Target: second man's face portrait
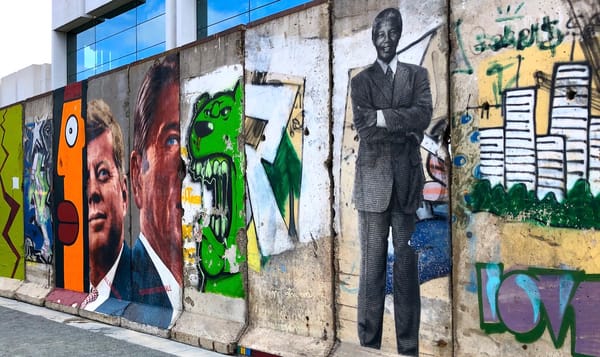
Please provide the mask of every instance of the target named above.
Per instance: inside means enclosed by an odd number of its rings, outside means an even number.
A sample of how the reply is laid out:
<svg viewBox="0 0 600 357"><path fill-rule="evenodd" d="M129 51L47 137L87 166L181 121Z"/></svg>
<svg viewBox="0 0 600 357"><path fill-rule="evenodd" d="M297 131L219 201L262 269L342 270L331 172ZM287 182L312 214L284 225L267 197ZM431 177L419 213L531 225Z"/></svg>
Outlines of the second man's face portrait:
<svg viewBox="0 0 600 357"><path fill-rule="evenodd" d="M386 63L389 63L395 55L397 46L401 36L401 30L400 25L395 19L386 19L377 25L373 32L373 43L377 51L377 58Z"/></svg>
<svg viewBox="0 0 600 357"><path fill-rule="evenodd" d="M181 167L180 148L179 99L179 87L176 82L163 88L159 94L160 103L152 115L145 151L142 158L139 181L143 185L143 189L139 192L144 234L161 259L166 262L176 259L181 260L181 221L182 217L181 196L181 190L182 182L180 176ZM177 277L181 277L181 271L171 271Z"/></svg>
<svg viewBox="0 0 600 357"><path fill-rule="evenodd" d="M90 256L95 257L89 261L92 265L96 259L107 259L116 258L121 247L121 242L123 234L124 219L127 209L127 188L125 178L120 173L114 160L113 149L113 139L110 131L106 130L87 144L88 196L89 245L90 249ZM112 262L106 262L105 266L111 267Z"/></svg>

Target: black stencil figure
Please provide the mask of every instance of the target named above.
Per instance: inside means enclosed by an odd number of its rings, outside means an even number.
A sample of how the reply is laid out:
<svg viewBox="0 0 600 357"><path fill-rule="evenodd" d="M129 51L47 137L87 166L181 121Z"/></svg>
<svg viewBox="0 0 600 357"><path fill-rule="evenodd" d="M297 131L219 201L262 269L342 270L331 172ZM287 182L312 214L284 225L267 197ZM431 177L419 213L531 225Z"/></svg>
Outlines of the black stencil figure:
<svg viewBox="0 0 600 357"><path fill-rule="evenodd" d="M395 258L393 272L393 288L396 335L398 352L407 355L418 355L418 340L420 320L420 291L418 275L418 255L410 243L410 238L415 229L416 211L421 204L424 178L420 149L420 144L432 117L432 100L427 70L419 66L399 62L396 55L396 49L402 33L402 20L400 12L392 7L377 14L372 27L372 40L377 53L377 61L351 79L351 94L354 124L359 136L359 148L356 165L353 201L358 211L359 236L361 247L361 263L358 300L358 334L361 345L374 348L381 348L383 314L384 310L388 234L391 226Z"/></svg>

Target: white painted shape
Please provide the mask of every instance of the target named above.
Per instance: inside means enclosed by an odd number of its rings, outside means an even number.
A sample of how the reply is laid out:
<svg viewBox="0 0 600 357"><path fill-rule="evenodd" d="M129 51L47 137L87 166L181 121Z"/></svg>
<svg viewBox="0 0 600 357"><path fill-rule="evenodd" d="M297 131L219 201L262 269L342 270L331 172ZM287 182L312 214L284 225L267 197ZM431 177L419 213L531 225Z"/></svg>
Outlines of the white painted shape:
<svg viewBox="0 0 600 357"><path fill-rule="evenodd" d="M567 118L571 117L576 118L589 118L589 113L587 107L580 106L578 107L553 107L551 113L553 124L555 120L561 120L566 121L566 124L574 128L584 127L588 124L577 121L575 122ZM559 119L554 117L564 117L568 119Z"/></svg>
<svg viewBox="0 0 600 357"><path fill-rule="evenodd" d="M438 149L439 151L440 147L439 143L434 140L434 139L427 135L425 135L422 142L421 143L421 147L425 149L427 151L433 154L438 154Z"/></svg>
<svg viewBox="0 0 600 357"><path fill-rule="evenodd" d="M246 116L268 121L264 132L265 140L260 142L257 151L260 156L269 162L274 162L280 142L288 122L293 105L296 93L295 89L289 86L255 85L250 84L245 87L246 102Z"/></svg>
<svg viewBox="0 0 600 357"><path fill-rule="evenodd" d="M258 241L262 256L269 256L278 254L293 248L294 246L288 235L288 229L281 215L273 194L270 183L262 165L260 155L250 146L246 144L246 154L247 168L246 175L249 193Z"/></svg>
<svg viewBox="0 0 600 357"><path fill-rule="evenodd" d="M249 29L246 33L246 54L245 63L247 71L259 71L300 77L305 79L304 112L304 127L310 131L310 135L304 136L302 152L302 174L297 225L299 242L306 242L331 236L331 227L329 223L331 218L330 185L326 162L328 158L330 133L328 117L329 93L329 73L327 64L329 60L329 45L326 37L318 38L316 30L298 35L287 33L282 29L276 30L271 26L278 26L274 23ZM312 22L327 21L327 17L315 18ZM314 7L312 11L316 15L318 7ZM284 237L278 238L287 239L287 229ZM253 211L258 208L253 206Z"/></svg>

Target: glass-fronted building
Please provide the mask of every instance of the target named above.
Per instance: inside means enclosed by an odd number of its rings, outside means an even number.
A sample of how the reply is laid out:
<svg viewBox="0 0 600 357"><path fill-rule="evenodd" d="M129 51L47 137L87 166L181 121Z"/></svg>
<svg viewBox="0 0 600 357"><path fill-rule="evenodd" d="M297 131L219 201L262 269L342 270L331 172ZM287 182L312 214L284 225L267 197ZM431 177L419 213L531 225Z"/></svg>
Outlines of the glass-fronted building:
<svg viewBox="0 0 600 357"><path fill-rule="evenodd" d="M79 8L70 1L53 0L53 27L55 31L53 42L53 84L55 88L71 82L82 80L94 75L128 64L242 24L248 23L311 1L309 0L112 0L80 0Z"/></svg>

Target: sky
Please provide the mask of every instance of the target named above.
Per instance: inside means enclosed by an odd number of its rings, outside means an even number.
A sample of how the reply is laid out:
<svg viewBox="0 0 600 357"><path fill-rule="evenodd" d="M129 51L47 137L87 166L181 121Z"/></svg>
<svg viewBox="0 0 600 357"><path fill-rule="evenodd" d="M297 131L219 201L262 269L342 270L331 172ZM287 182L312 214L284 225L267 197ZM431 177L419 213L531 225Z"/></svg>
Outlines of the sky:
<svg viewBox="0 0 600 357"><path fill-rule="evenodd" d="M52 0L0 0L0 78L33 64L51 63L51 8Z"/></svg>

